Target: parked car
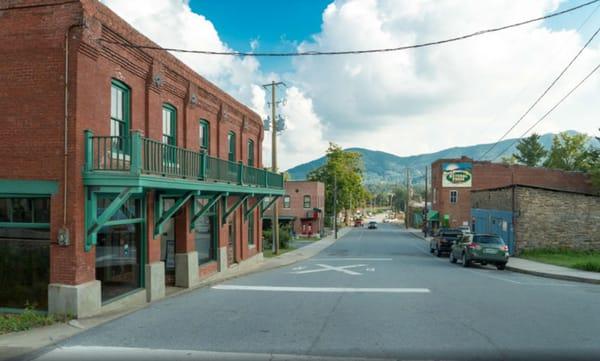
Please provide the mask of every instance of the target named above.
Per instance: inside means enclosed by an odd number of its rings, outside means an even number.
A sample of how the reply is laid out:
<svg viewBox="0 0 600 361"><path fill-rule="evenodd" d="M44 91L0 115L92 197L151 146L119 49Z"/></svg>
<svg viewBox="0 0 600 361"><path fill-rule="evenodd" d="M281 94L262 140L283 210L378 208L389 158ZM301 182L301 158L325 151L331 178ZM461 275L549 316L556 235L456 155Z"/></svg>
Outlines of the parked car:
<svg viewBox="0 0 600 361"><path fill-rule="evenodd" d="M374 221L370 221L368 224L368 229L376 229L377 227L377 223Z"/></svg>
<svg viewBox="0 0 600 361"><path fill-rule="evenodd" d="M495 264L498 270L503 270L508 262L509 256L509 251L508 247L500 236L489 234L465 234L456 240L451 250L449 258L451 263L455 263L461 258L463 267L468 267L473 263L478 263L484 265L489 264Z"/></svg>
<svg viewBox="0 0 600 361"><path fill-rule="evenodd" d="M468 230L457 228L444 228L434 234L434 235L430 242L430 253L435 253L436 256L441 257L442 255L450 253L452 246L457 239L468 232Z"/></svg>
<svg viewBox="0 0 600 361"><path fill-rule="evenodd" d="M354 227L362 227L363 225L363 220L359 218L355 219L354 223Z"/></svg>

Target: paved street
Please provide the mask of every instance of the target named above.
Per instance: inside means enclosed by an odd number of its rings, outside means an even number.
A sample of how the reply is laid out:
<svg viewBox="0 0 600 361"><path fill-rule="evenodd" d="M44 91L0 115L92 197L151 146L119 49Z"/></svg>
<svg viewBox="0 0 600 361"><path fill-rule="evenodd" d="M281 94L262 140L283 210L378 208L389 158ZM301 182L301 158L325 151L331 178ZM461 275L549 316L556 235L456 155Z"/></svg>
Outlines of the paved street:
<svg viewBox="0 0 600 361"><path fill-rule="evenodd" d="M78 359L84 355L100 358L133 356L147 360L162 359L168 354L179 359L258 359L275 353L274 359L294 359L283 355L316 356L342 357L424 359L590 359L600 359L600 286L547 279L488 268L477 267L466 269L430 255L423 240L393 225L381 224L378 230L356 229L314 258L287 267L258 273L155 303L142 310L78 335L45 354L38 354L38 360Z"/></svg>

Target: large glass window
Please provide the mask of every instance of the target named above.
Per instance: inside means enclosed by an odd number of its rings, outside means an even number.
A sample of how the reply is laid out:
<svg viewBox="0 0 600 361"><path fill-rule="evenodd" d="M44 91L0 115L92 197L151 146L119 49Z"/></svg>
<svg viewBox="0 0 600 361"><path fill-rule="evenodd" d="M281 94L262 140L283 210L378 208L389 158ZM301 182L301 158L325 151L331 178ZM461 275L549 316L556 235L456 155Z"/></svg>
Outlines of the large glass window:
<svg viewBox="0 0 600 361"><path fill-rule="evenodd" d="M117 225L112 225L101 228L97 234L96 255L96 279L101 281L101 297L103 303L141 287L142 245L142 201L138 197L128 200L111 219L111 221L122 221ZM98 216L108 207L115 197L102 196L98 198L97 212Z"/></svg>
<svg viewBox="0 0 600 361"><path fill-rule="evenodd" d="M199 143L200 149L205 151L208 152L210 143L209 140L210 133L209 132L210 129L209 124L206 120L200 120L199 129Z"/></svg>
<svg viewBox="0 0 600 361"><path fill-rule="evenodd" d="M168 104L164 104L162 111L162 121L163 133L162 140L164 144L176 145L176 111L174 107Z"/></svg>
<svg viewBox="0 0 600 361"><path fill-rule="evenodd" d="M248 245L250 246L254 246L255 244L255 236L254 238L255 229L254 225L255 221L254 215L254 211L249 214L248 219Z"/></svg>
<svg viewBox="0 0 600 361"><path fill-rule="evenodd" d="M214 206L205 216L198 218L194 224L196 250L198 254L198 263L201 264L216 259L215 244L216 243L214 229L215 229L214 224ZM206 204L207 200L205 199L196 199L196 208L201 209Z"/></svg>
<svg viewBox="0 0 600 361"><path fill-rule="evenodd" d="M13 197L11 198L0 198L0 307L23 309L28 305L40 310L47 310L47 290L49 279L50 228L49 224L50 212L50 197L29 198Z"/></svg>
<svg viewBox="0 0 600 361"><path fill-rule="evenodd" d="M229 161L235 162L236 160L236 150L235 152L236 146L236 137L234 132L229 132L228 135L228 157Z"/></svg>
<svg viewBox="0 0 600 361"><path fill-rule="evenodd" d="M110 135L113 137L119 137L113 139L113 149L123 152L129 152L126 146L126 141L130 126L130 89L123 83L116 80L112 80L111 87L111 99L110 122Z"/></svg>
<svg viewBox="0 0 600 361"><path fill-rule="evenodd" d="M248 143L248 166L254 167L255 165L254 141L253 140L249 140Z"/></svg>

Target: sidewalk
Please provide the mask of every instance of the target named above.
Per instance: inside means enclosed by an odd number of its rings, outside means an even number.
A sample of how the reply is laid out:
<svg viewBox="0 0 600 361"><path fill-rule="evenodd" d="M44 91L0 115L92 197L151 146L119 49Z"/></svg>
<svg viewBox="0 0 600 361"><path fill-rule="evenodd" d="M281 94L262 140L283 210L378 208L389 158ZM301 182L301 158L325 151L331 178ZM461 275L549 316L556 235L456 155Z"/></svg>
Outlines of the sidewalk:
<svg viewBox="0 0 600 361"><path fill-rule="evenodd" d="M122 317L151 305L152 303L141 305L111 312L106 312L96 316L88 318L73 320L67 323L58 323L47 327L35 328L31 330L0 335L0 361L12 359L58 343L77 334L115 319ZM169 294L157 302L174 297L222 282L233 278L286 266L312 257L336 242L332 235L298 249L289 252L279 256L255 262L242 263L227 270L216 274L203 280L191 288L178 290ZM338 239L347 234L353 228L348 227L338 230Z"/></svg>
<svg viewBox="0 0 600 361"><path fill-rule="evenodd" d="M564 280L572 281L595 284L600 284L600 273L584 271L532 261L517 257L510 257L508 264L506 265L506 269L511 271L543 277ZM412 234L428 242L430 241L431 237L424 238L422 231L415 229L408 229Z"/></svg>

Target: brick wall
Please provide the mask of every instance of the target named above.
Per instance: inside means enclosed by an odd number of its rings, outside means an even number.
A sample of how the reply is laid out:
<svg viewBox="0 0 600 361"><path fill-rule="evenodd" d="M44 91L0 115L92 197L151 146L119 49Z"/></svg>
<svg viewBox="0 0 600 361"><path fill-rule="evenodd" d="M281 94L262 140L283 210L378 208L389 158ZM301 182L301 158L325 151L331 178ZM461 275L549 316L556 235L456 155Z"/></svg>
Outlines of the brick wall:
<svg viewBox="0 0 600 361"><path fill-rule="evenodd" d="M467 157L453 159L441 159L432 163L432 177L433 209L439 211L441 218L445 214L449 214L451 226L459 226L464 222L470 222L471 196L471 190L495 188L516 184L544 187L577 192L592 193L593 189L589 178L581 172L568 172L538 167L530 167L518 165L508 165L486 161L474 161ZM472 163L472 188L442 188L442 163L467 162ZM453 189L458 192L457 204L450 204L450 193Z"/></svg>
<svg viewBox="0 0 600 361"><path fill-rule="evenodd" d="M550 248L563 247L577 249L591 249L600 250L600 197L588 195L521 187L517 187L516 192L518 212L516 230L517 250L536 248Z"/></svg>
<svg viewBox="0 0 600 361"><path fill-rule="evenodd" d="M471 208L493 209L513 212L513 199L512 195L513 191L512 187L510 188L505 188L493 190L475 191L471 193Z"/></svg>
<svg viewBox="0 0 600 361"><path fill-rule="evenodd" d="M54 241L51 247L51 283L78 284L95 279L95 252L84 252L84 189L81 174L84 163L84 130L89 129L97 135L109 135L110 89L112 79L120 80L131 88L131 130L141 130L146 137L161 141L162 127L162 104L169 103L177 109L177 146L199 150L199 119L206 119L210 125L210 155L227 158L227 133L232 130L236 135L236 159L247 163L247 141L253 139L255 146L255 165L262 168L262 122L257 114L196 73L165 50L134 50L104 43L100 40L110 40L148 45L156 45L96 0L83 0L79 2L62 4L60 0L47 0L42 3L54 5L34 8L5 9L41 3L36 0L11 0L0 14L0 125L0 150L5 156L0 159L1 178L53 180L60 183L59 192L51 198L51 238L55 241L58 229L62 224L63 207L64 75L65 34L72 25L85 24L69 30L69 74L68 191L67 224L71 238L71 246L59 248ZM246 258L256 253L256 249L246 249L247 225L239 209L232 217L238 218L239 256ZM156 261L158 240L148 239L148 260ZM220 244L227 244L227 230L225 226L220 229ZM255 216L256 239L260 240L260 220ZM148 215L152 217L153 203L148 195ZM153 228L148 221L147 234L153 235ZM153 82L158 75L160 82Z"/></svg>

